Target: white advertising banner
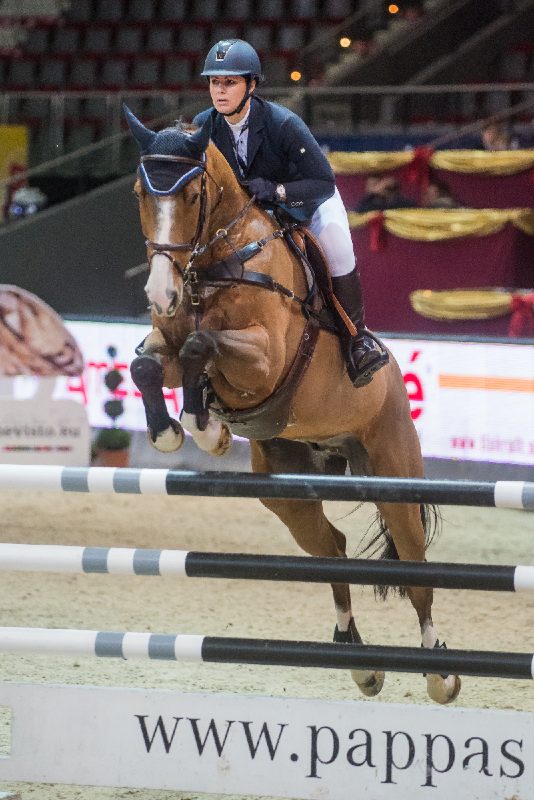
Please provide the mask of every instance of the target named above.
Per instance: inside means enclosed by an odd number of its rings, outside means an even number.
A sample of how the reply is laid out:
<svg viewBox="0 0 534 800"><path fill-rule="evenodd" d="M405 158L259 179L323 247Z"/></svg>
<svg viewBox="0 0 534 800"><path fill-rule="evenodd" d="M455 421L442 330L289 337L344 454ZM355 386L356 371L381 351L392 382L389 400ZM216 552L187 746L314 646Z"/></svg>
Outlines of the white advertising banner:
<svg viewBox="0 0 534 800"><path fill-rule="evenodd" d="M412 415L418 432L425 457L534 465L534 345L391 339L386 341L400 364L411 403Z"/></svg>
<svg viewBox="0 0 534 800"><path fill-rule="evenodd" d="M0 757L0 780L151 789L328 800L399 800L404 797L413 800L498 800L531 798L534 784L534 715L524 712L360 702L348 702L219 694L197 694L158 690L19 684L4 684L0 686L0 705L12 708L11 747L9 754Z"/></svg>
<svg viewBox="0 0 534 800"><path fill-rule="evenodd" d="M386 342L399 362L409 394L413 418L419 434L425 457L532 465L534 460L534 345L502 344L387 338ZM116 394L123 399L125 412L120 419L121 426L135 430L145 430L145 415L140 396L129 375L129 367L135 348L149 331L149 326L128 323L66 322L67 326L77 340L86 361L84 373L80 378L57 378L54 397L74 399L86 407L91 427L107 426L109 422L103 411L103 405L109 394L103 382L104 373L114 365L125 377ZM30 398L35 390L35 378L17 378L14 382L15 397ZM166 390L166 400L170 415L177 417L181 407L181 391ZM118 350L113 363L106 352L110 344Z"/></svg>

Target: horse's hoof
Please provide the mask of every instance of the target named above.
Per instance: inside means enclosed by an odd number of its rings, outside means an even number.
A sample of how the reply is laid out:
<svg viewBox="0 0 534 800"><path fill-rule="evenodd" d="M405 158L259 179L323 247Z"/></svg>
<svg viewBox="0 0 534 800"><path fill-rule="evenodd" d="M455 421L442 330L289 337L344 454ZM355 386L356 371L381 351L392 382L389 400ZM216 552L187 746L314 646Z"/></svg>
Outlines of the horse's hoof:
<svg viewBox="0 0 534 800"><path fill-rule="evenodd" d="M171 423L169 427L157 435L154 441L150 429L147 430L147 437L149 442L154 448L160 452L166 453L175 452L181 448L185 440L184 432L182 426L176 421L171 419Z"/></svg>
<svg viewBox="0 0 534 800"><path fill-rule="evenodd" d="M364 696L373 697L379 694L383 687L385 678L385 673L382 671L376 671L364 678L361 671L351 670L351 676Z"/></svg>
<svg viewBox="0 0 534 800"><path fill-rule="evenodd" d="M427 677L427 691L430 698L434 701L440 704L447 704L452 702L458 697L461 687L461 680L459 676L455 675L449 675L445 678L440 675L433 675L429 674Z"/></svg>
<svg viewBox="0 0 534 800"><path fill-rule="evenodd" d="M233 442L232 434L229 427L225 423L221 423L221 432L215 448L209 451L210 455L217 456L223 456L231 449Z"/></svg>

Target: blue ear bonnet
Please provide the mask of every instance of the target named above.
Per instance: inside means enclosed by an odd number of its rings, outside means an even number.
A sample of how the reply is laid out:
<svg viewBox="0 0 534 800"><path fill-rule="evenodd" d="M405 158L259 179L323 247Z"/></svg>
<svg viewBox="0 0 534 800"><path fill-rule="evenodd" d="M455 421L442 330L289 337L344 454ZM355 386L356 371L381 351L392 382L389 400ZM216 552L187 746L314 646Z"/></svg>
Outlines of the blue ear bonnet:
<svg viewBox="0 0 534 800"><path fill-rule="evenodd" d="M139 169L140 176L146 191L150 194L158 196L167 196L175 194L182 190L184 186L203 172L205 168L203 165L194 165L190 163L178 162L171 160L167 160L163 157L159 158L159 154L142 159ZM201 161L205 162L205 153Z"/></svg>

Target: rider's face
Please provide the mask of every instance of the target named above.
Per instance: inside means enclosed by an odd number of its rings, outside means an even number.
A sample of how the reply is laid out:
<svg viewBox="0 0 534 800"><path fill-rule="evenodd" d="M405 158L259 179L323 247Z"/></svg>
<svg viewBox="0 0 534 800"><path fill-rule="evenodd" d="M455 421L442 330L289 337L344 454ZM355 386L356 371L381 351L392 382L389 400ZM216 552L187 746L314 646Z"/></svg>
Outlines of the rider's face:
<svg viewBox="0 0 534 800"><path fill-rule="evenodd" d="M246 90L246 79L242 76L237 76L229 75L227 76L210 76L209 83L210 93L214 107L220 113L227 114L236 108L242 100Z"/></svg>

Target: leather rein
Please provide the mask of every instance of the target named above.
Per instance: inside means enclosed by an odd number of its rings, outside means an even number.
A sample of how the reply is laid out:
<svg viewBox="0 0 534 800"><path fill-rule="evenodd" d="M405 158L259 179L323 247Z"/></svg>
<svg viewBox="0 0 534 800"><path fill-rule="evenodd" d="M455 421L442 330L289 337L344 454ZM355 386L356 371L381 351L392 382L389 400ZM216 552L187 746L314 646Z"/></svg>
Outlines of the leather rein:
<svg viewBox="0 0 534 800"><path fill-rule="evenodd" d="M251 242L237 250L227 258L202 268L195 268L195 260L222 239L227 238L229 231L245 217L254 204L255 196L251 198L235 217L223 228L219 228L213 237L204 244L201 244L206 223L207 213L207 178L213 181L218 190L218 197L210 213L214 211L222 200L224 187L218 184L208 170L205 161L175 155L146 155L141 157L141 162L154 161L164 161L187 165L200 171L201 178L200 197L200 205L195 234L190 242L170 243L159 243L145 238L145 245L151 248L148 264L150 269L152 260L156 254L164 256L182 276L184 287L189 293L192 306L198 310L200 303L199 291L204 287L224 286L226 284L242 283L277 292L301 305L303 312L308 319L311 315L321 321L312 304L315 293L314 282L306 298L299 297L291 290L276 281L269 275L246 269L243 264L262 250L269 242L278 238L290 237L290 231L298 225L287 225L277 229L267 237ZM190 250L191 254L186 265L182 267L172 253Z"/></svg>

